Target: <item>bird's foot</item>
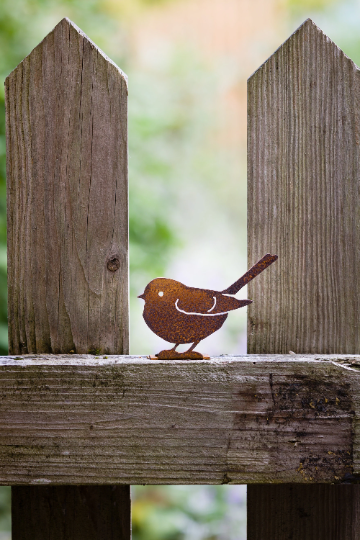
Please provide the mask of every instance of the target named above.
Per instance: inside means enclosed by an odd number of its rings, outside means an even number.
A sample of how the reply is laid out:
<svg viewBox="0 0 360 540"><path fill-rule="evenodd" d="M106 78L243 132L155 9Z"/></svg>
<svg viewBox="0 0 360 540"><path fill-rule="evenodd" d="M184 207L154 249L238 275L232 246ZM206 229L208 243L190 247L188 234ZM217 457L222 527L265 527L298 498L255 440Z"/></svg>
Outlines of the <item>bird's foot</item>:
<svg viewBox="0 0 360 540"><path fill-rule="evenodd" d="M185 352L180 353L172 349L173 350L165 350L161 351L155 355L155 358L161 360L195 360L210 359L210 355L204 355L200 353L195 351Z"/></svg>

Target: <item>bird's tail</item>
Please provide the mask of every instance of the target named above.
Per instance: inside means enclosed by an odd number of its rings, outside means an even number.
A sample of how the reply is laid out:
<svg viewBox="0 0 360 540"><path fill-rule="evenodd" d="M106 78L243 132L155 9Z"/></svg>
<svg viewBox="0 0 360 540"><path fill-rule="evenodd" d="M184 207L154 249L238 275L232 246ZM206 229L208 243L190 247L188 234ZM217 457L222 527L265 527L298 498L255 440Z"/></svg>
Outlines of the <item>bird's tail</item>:
<svg viewBox="0 0 360 540"><path fill-rule="evenodd" d="M232 294L230 295L236 294L239 290L253 279L274 262L278 259L277 255L267 254L260 260L250 269L238 280L225 290L221 293L228 294Z"/></svg>

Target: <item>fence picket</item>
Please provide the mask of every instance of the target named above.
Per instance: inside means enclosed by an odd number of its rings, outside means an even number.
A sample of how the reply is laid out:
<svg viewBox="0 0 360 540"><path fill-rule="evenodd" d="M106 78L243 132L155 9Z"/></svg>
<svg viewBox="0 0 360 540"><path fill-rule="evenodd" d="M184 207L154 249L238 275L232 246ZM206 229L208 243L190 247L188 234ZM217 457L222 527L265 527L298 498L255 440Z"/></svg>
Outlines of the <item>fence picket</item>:
<svg viewBox="0 0 360 540"><path fill-rule="evenodd" d="M249 264L254 263L263 252L277 253L279 257L278 264L249 284L249 297L255 301L249 308L248 353L358 353L360 349L360 214L360 158L359 137L360 115L360 70L309 18L248 80L248 228ZM321 491L309 486L282 485L277 487L265 486L249 486L248 540L322 539L339 538L345 540L355 538L360 496L359 485L350 491L344 486L324 486ZM289 511L288 500L293 500L304 512ZM349 515L349 497L352 501L351 528L343 517ZM317 455L309 456L304 448L304 459L320 459ZM258 519L268 515L271 519Z"/></svg>
<svg viewBox="0 0 360 540"><path fill-rule="evenodd" d="M42 353L87 353L128 354L128 221L127 172L127 79L118 67L111 61L68 19L63 19L6 79L8 220L9 347L11 354ZM13 487L12 499L14 523L13 540L69 539L130 538L130 495L128 486L79 488L69 487L46 489L38 486ZM24 496L28 499L32 519L24 509ZM59 517L66 514L66 527L59 528ZM119 531L119 509L124 527ZM93 519L93 512L99 512L98 519Z"/></svg>

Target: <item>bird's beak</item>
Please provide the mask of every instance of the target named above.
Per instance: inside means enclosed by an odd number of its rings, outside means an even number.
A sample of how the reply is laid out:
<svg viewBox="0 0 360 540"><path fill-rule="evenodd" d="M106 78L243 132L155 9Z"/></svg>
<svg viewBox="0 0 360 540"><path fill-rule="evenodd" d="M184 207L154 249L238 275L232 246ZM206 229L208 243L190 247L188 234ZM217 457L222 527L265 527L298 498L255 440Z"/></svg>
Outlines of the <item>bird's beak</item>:
<svg viewBox="0 0 360 540"><path fill-rule="evenodd" d="M138 296L138 298L143 299L145 299L144 294L142 294Z"/></svg>

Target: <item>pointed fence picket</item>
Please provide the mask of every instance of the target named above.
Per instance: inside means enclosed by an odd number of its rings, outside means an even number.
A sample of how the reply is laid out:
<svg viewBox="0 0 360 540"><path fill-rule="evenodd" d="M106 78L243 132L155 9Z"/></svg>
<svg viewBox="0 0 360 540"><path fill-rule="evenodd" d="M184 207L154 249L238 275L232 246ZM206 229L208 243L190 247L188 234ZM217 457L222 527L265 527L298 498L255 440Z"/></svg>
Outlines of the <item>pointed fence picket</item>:
<svg viewBox="0 0 360 540"><path fill-rule="evenodd" d="M248 353L354 354L360 353L360 116L360 70L309 18L248 80L248 241L250 262L266 250L279 255L278 268L271 268L262 278L249 283L249 297L255 301L249 308ZM358 537L360 513L360 486L301 486L288 484L280 486L248 486L248 539L353 539ZM347 456L352 456L352 462L346 474L334 474L334 482L356 483L359 455L354 441L358 439L358 420L348 422L333 415L326 384L315 376L306 401L299 386L287 388L287 398L292 405L283 424L273 417L269 424L281 434L297 410L304 414L312 408L313 416L333 426L334 433L343 432L343 440L339 447L327 438L326 443L327 457L311 450L308 439L314 436L322 437L321 430L315 431L312 422L306 422L303 429L289 437L288 443L299 456L299 472L307 482L316 481L318 472L322 467L334 467L335 461L346 466ZM340 379L334 403L346 400ZM274 400L280 407L283 399L273 378ZM263 418L258 428L268 429L267 421ZM353 394L347 409L353 411ZM268 517L259 521L259 514ZM278 459L283 460L284 456L279 452Z"/></svg>
<svg viewBox="0 0 360 540"><path fill-rule="evenodd" d="M249 356L213 358L209 361L158 361L128 356L127 175L127 78L71 21L64 19L6 79L10 357L0 358L0 483L13 486L13 540L127 539L131 537L129 484L203 484L248 483L248 540L355 539L360 518L359 461L360 378L359 277L360 203L359 152L360 100L359 69L308 19L249 80L249 265L268 251L280 255L277 263L251 283L249 295L254 301L249 310Z"/></svg>
<svg viewBox="0 0 360 540"><path fill-rule="evenodd" d="M9 329L9 352L16 355L31 353L87 353L128 354L128 217L127 194L127 78L118 67L109 59L68 19L63 19L49 35L32 51L6 79L7 144ZM12 539L73 538L130 538L130 486L68 487L12 487ZM91 421L86 427L76 413L70 415L63 410L62 418L65 424L59 429L58 421L49 410L40 415L32 426L40 434L42 424L49 446L57 447L59 438L67 438L65 425L92 433ZM15 453L13 470L16 476L23 467L21 455L36 453L38 446L34 441L20 450L10 435L7 448ZM38 400L46 409L48 386L37 381ZM77 400L75 388L66 398L72 410ZM46 470L38 479L30 484L48 484ZM23 429L18 423L20 429L14 434L19 443ZM63 482L62 472L58 468L58 484ZM91 399L84 407L92 410ZM50 421L46 429L44 423L46 415ZM92 470L87 468L87 475L91 478ZM72 451L65 453L71 461Z"/></svg>

